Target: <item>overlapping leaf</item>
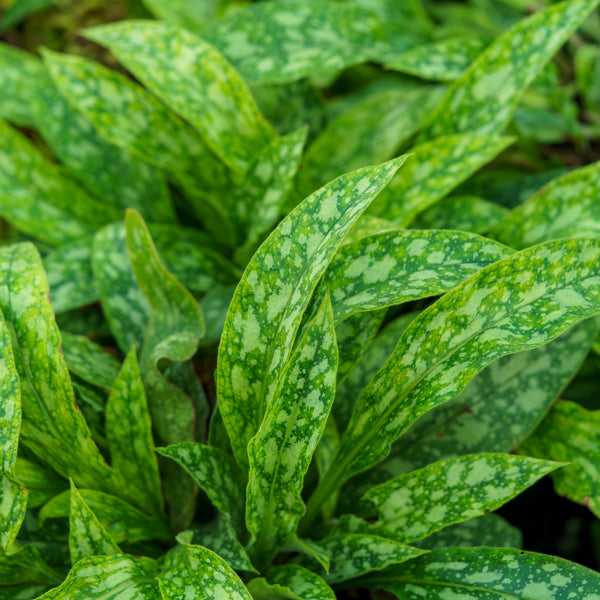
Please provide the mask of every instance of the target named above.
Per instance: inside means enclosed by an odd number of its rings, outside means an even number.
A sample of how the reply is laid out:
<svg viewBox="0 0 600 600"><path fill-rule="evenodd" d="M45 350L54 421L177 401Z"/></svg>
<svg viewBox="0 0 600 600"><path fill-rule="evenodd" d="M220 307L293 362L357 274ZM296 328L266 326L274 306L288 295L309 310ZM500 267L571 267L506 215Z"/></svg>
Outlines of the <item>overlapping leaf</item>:
<svg viewBox="0 0 600 600"><path fill-rule="evenodd" d="M338 357L331 305L327 294L320 309L296 347L281 375L259 431L247 447L250 469L246 500L246 521L253 538L249 550L255 564L259 566L267 563L295 530L304 510L304 504L301 498L302 485L314 451L323 432L335 393Z"/></svg>
<svg viewBox="0 0 600 600"><path fill-rule="evenodd" d="M292 341L313 290L335 252L350 228L376 194L383 188L405 159L401 158L380 166L359 170L338 178L306 199L282 222L256 253L239 283L230 306L219 349L217 383L220 411L228 431L237 461L241 465L247 465L246 446L257 431L277 381L291 350Z"/></svg>
<svg viewBox="0 0 600 600"><path fill-rule="evenodd" d="M299 565L293 564L286 564L273 567L267 571L267 580L272 583L287 587L295 594L303 600L335 600L335 594L323 579L315 573Z"/></svg>

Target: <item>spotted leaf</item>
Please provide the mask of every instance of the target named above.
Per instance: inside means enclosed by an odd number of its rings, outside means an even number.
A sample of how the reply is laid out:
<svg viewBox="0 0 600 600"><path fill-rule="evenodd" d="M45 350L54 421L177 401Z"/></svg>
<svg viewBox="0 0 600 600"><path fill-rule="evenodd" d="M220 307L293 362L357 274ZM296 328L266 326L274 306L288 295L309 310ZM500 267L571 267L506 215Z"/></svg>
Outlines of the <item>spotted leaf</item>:
<svg viewBox="0 0 600 600"><path fill-rule="evenodd" d="M249 548L250 555L257 566L268 563L293 532L304 511L304 504L301 498L302 484L314 451L323 432L335 393L338 356L330 301L327 294L317 314L291 356L282 373L258 433L251 441L248 448L250 470L246 504L246 521L253 538Z"/></svg>
<svg viewBox="0 0 600 600"><path fill-rule="evenodd" d="M401 158L382 165L356 171L338 178L310 196L288 215L259 249L248 266L237 288L231 303L220 343L217 372L217 388L221 414L228 431L238 464L247 466L246 446L258 430L275 386L291 350L292 341L312 292L345 235L376 194L385 186L405 159Z"/></svg>
<svg viewBox="0 0 600 600"><path fill-rule="evenodd" d="M597 600L600 583L600 575L594 571L556 557L504 548L445 548L433 551L414 560L359 579L354 584L358 587L387 590L402 600L421 600L424 596L429 600L445 600L449 598L480 600L511 598L517 600L546 600L550 598L558 600Z"/></svg>
<svg viewBox="0 0 600 600"><path fill-rule="evenodd" d="M431 115L429 124L421 135L422 140L431 139L445 135L469 132L481 134L500 133L511 119L520 96L552 56L598 4L598 0L569 0L540 11L521 21L495 40L475 61L467 71L457 80Z"/></svg>
<svg viewBox="0 0 600 600"><path fill-rule="evenodd" d="M259 111L246 83L224 57L210 44L186 30L169 24L152 21L137 21L127 20L86 31L86 36L110 49L120 62L172 109L184 118L200 132L213 152L226 164L234 169L244 173L252 162L255 151L274 139L276 133Z"/></svg>
<svg viewBox="0 0 600 600"><path fill-rule="evenodd" d="M398 541L409 542L426 537L435 531L496 509L544 476L559 467L560 463L506 454L474 454L447 459L431 464L424 468L398 477L370 490L364 497L376 507L380 519L372 527L373 532L391 536Z"/></svg>
<svg viewBox="0 0 600 600"><path fill-rule="evenodd" d="M266 574L267 580L271 583L286 587L303 600L335 600L336 597L333 591L323 579L315 573L299 565L293 564L277 565L269 569Z"/></svg>

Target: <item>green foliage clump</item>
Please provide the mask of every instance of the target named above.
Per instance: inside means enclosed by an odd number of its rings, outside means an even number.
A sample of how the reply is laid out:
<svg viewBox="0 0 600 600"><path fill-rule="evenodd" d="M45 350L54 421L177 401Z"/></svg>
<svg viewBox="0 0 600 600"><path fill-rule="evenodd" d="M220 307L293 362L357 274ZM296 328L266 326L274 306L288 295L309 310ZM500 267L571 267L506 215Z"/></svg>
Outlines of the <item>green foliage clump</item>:
<svg viewBox="0 0 600 600"><path fill-rule="evenodd" d="M36 53L0 44L0 215L3 219L0 260L0 599L309 600L391 595L401 599L500 598L600 600L600 573L561 558L524 549L520 530L494 511L550 473L558 492L600 516L600 406L596 404L600 319L600 163L587 164L600 134L597 0L440 2L413 0L172 1L128 2L133 18L86 29L80 35L106 49L92 53L106 62L45 47ZM11 3L0 20L1 33L50 2Z"/></svg>

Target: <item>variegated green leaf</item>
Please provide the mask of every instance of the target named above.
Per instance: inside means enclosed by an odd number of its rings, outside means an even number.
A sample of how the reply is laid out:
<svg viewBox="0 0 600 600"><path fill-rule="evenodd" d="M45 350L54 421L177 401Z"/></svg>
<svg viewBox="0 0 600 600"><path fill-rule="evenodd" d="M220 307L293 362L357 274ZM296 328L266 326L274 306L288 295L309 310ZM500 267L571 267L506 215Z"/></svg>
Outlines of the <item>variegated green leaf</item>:
<svg viewBox="0 0 600 600"><path fill-rule="evenodd" d="M294 531L304 511L304 504L301 498L303 481L314 451L323 432L335 393L338 357L331 304L327 294L317 314L293 352L281 375L259 431L247 447L250 469L246 500L246 522L253 539L248 550L254 563L259 567L269 562Z"/></svg>
<svg viewBox="0 0 600 600"><path fill-rule="evenodd" d="M440 90L427 88L408 91L403 88L386 90L373 94L355 105L328 124L325 128L309 147L303 162L315 187L322 185L345 172L389 159L400 146L418 131L419 127L440 99Z"/></svg>
<svg viewBox="0 0 600 600"><path fill-rule="evenodd" d="M289 538L283 550L290 552L295 552L310 559L312 564L313 563L320 565L325 572L328 573L330 565L330 552L322 546L321 543L307 538L305 539L300 538L294 533Z"/></svg>
<svg viewBox="0 0 600 600"><path fill-rule="evenodd" d="M0 588L0 598L3 598L2 594L5 590L4 585L10 586L8 590L8 599L13 600L13 596L9 594L17 584L34 582L46 584L45 590L51 585L59 585L64 578L46 563L37 547L32 544L23 544L13 543L6 554L0 550L0 580L3 584ZM30 600L31 596L24 599Z"/></svg>
<svg viewBox="0 0 600 600"><path fill-rule="evenodd" d="M356 242L342 246L330 264L321 285L330 291L336 324L357 311L374 310L409 301L445 293L482 268L510 255L513 251L506 247L476 235L455 231L437 231L433 230L390 232L364 238Z"/></svg>
<svg viewBox="0 0 600 600"><path fill-rule="evenodd" d="M144 540L155 540L169 541L171 537L169 530L161 520L149 516L122 500L114 496L92 490L80 489L79 492L87 505L111 537L115 543L132 543ZM70 492L67 490L46 503L40 510L39 515L40 527L48 519L68 517L70 513Z"/></svg>
<svg viewBox="0 0 600 600"><path fill-rule="evenodd" d="M184 543L180 535L180 545L166 555L162 571L159 577L160 588L163 600L179 600L189 597L208 598L234 600L252 600L251 596L241 580L224 560L214 553L204 547Z"/></svg>
<svg viewBox="0 0 600 600"><path fill-rule="evenodd" d="M0 251L0 268L4 277L0 290L0 307L10 327L12 345L20 350L14 357L20 381L23 416L21 428L21 441L43 461L50 461L55 470L65 476L70 476L79 485L116 493L120 493L120 483L116 473L106 464L92 440L86 423L74 403L73 391L66 364L60 350L61 340L48 297L48 285L38 253L30 243L4 247Z"/></svg>
<svg viewBox="0 0 600 600"><path fill-rule="evenodd" d="M403 228L394 222L383 218L368 214L363 214L362 216L353 227L345 239L343 245L355 242L363 238L381 233L401 230Z"/></svg>
<svg viewBox="0 0 600 600"><path fill-rule="evenodd" d="M120 549L85 502L80 493L71 482L70 499L69 536L69 546L71 561L73 565L81 559L87 557L121 554Z"/></svg>
<svg viewBox="0 0 600 600"><path fill-rule="evenodd" d="M447 82L451 82L459 78L462 74L489 44L490 40L486 37L472 35L467 37L454 37L431 43L420 45L388 60L385 66L390 69L428 80Z"/></svg>
<svg viewBox="0 0 600 600"><path fill-rule="evenodd" d="M254 600L303 600L286 586L279 584L273 584L268 582L265 578L257 577L248 582L246 587Z"/></svg>
<svg viewBox="0 0 600 600"><path fill-rule="evenodd" d="M514 209L491 231L492 236L516 248L522 248L553 239L568 237L600 237L600 209L598 201L600 190L600 161L587 166L577 169L553 180L525 202Z"/></svg>
<svg viewBox="0 0 600 600"><path fill-rule="evenodd" d="M422 467L431 462L452 456L480 452L512 452L534 430L551 405L581 366L598 331L598 322L591 320L577 325L555 340L544 346L501 358L479 373L455 399L427 413L396 441L389 456L373 473L379 472L387 479L403 472Z"/></svg>
<svg viewBox="0 0 600 600"><path fill-rule="evenodd" d="M498 133L505 127L511 118L520 96L552 56L598 4L598 0L568 0L536 13L521 21L493 42L455 83L430 117L429 125L421 135L423 140L451 134L470 132L482 134Z"/></svg>
<svg viewBox="0 0 600 600"><path fill-rule="evenodd" d="M299 565L293 564L277 565L269 569L266 574L267 580L271 583L287 587L295 594L303 600L335 600L335 593L321 577L315 573Z"/></svg>
<svg viewBox="0 0 600 600"><path fill-rule="evenodd" d="M8 588L0 588L0 600L30 600L33 598L37 598L50 588L48 585L40 584L31 584L27 583L21 585L11 586Z"/></svg>
<svg viewBox="0 0 600 600"><path fill-rule="evenodd" d="M164 512L161 484L156 456L153 451L152 426L143 385L138 366L134 347L128 354L114 383L106 407L106 435L110 452L112 465L123 477L125 489L141 509L150 514L160 515Z"/></svg>
<svg viewBox="0 0 600 600"><path fill-rule="evenodd" d="M83 380L109 392L119 373L120 366L117 359L87 337L66 332L61 332L62 344L61 348L70 372L75 374Z"/></svg>
<svg viewBox="0 0 600 600"><path fill-rule="evenodd" d="M522 251L483 269L424 311L407 328L391 357L360 396L334 465L318 487L308 504L305 524L316 516L321 502L347 478L367 469L387 455L390 444L420 416L429 410L455 397L480 370L501 356L539 346L552 340L577 322L600 312L600 242L593 240L564 240L544 244Z"/></svg>
<svg viewBox="0 0 600 600"><path fill-rule="evenodd" d="M119 212L98 202L91 197L78 185L63 175L58 167L42 156L29 140L0 119L0 215L20 230L48 244L57 245L76 240L93 232L95 227L119 218Z"/></svg>
<svg viewBox="0 0 600 600"><path fill-rule="evenodd" d="M404 161L403 157L385 164L353 172L337 179L314 193L289 214L257 252L248 266L237 288L230 306L219 348L217 375L217 388L221 414L226 425L237 460L240 465L247 465L246 445L258 430L275 386L291 350L292 341L312 292L345 235L376 194L382 189Z"/></svg>
<svg viewBox="0 0 600 600"><path fill-rule="evenodd" d="M184 122L173 114L156 98L121 74L82 57L44 51L44 59L54 83L62 95L67 99L72 109L80 112L106 140L138 156L154 165L175 173L194 173L203 184L220 187L227 183L227 175L223 166L205 145L202 139Z"/></svg>
<svg viewBox="0 0 600 600"><path fill-rule="evenodd" d="M62 313L95 303L99 300L100 295L91 268L91 238L87 236L64 244L45 255L43 261L50 287L50 297L55 314ZM73 273L77 273L76 278Z"/></svg>
<svg viewBox="0 0 600 600"><path fill-rule="evenodd" d="M506 454L474 454L447 459L431 464L424 468L398 477L370 490L363 498L374 504L380 518L371 528L373 533L391 537L402 542L411 542L425 537L443 528L496 509L544 476L559 467L560 463Z"/></svg>
<svg viewBox="0 0 600 600"><path fill-rule="evenodd" d="M162 600L156 580L156 567L154 561L148 558L138 558L120 554L109 556L96 556L82 559L73 567L64 583L41 596L38 600L80 600L84 598L91 600Z"/></svg>
<svg viewBox="0 0 600 600"><path fill-rule="evenodd" d="M52 471L48 470L33 462L22 457L18 457L15 466L15 474L17 479L23 483L27 489L28 495L28 499L27 504L28 508L33 508L41 505L68 488L68 481L58 476Z"/></svg>
<svg viewBox="0 0 600 600"><path fill-rule="evenodd" d="M342 10L333 3L314 0L291 0L284 3L266 3L250 4L242 10L232 12L203 33L234 64L245 80L251 83L286 83L309 77L328 77L345 67L365 61L373 51L373 46L384 38L374 14L353 5L345 5Z"/></svg>
<svg viewBox="0 0 600 600"><path fill-rule="evenodd" d="M115 223L99 230L94 238L91 255L94 278L99 291L102 304L102 310L108 322L112 334L123 352L128 352L133 345L139 347L143 344L150 314L150 308L146 299L137 282L130 262L127 248L126 233L123 223Z"/></svg>
<svg viewBox="0 0 600 600"><path fill-rule="evenodd" d="M276 133L259 111L245 82L223 56L208 43L184 29L164 23L126 20L85 31L87 37L109 48L122 64L170 107L200 132L213 152L229 167L244 173L253 161L254 152L274 139Z"/></svg>
<svg viewBox="0 0 600 600"><path fill-rule="evenodd" d="M331 555L331 565L329 573L322 577L330 584L339 582L361 576L372 571L377 571L391 565L410 560L425 553L425 550L403 544L382 536L359 533L334 533L320 542Z"/></svg>
<svg viewBox="0 0 600 600"><path fill-rule="evenodd" d="M439 201L461 183L507 148L515 140L511 138L494 135L489 136L466 133L457 135L451 135L418 145L413 148L405 166L371 206L370 212L404 226L409 225L418 213Z"/></svg>
<svg viewBox="0 0 600 600"><path fill-rule="evenodd" d="M215 20L218 15L230 2L230 0L206 0L200 3L187 0L173 0L168 3L163 2L160 0L143 0L144 5L158 18L162 20L195 30L201 30L202 27Z"/></svg>
<svg viewBox="0 0 600 600"><path fill-rule="evenodd" d="M228 515L238 530L243 521L244 497L244 479L240 470L226 453L218 448L197 443L183 442L163 448L156 449L160 454L173 459L187 471L207 494L213 503L224 515Z"/></svg>
<svg viewBox="0 0 600 600"><path fill-rule="evenodd" d="M163 359L182 361L190 359L196 351L199 339L204 335L204 323L201 310L192 295L164 267L158 255L151 236L141 216L134 211L128 209L126 219L126 233L128 253L136 280L150 307L150 316L141 352L140 362L152 420L158 436L163 442L172 443L194 439L195 412L189 397L166 380L159 370L158 363Z"/></svg>
<svg viewBox="0 0 600 600"><path fill-rule="evenodd" d="M36 125L36 117L33 107L33 99L40 88L34 83L45 80L44 66L32 55L6 43L0 43L0 86L3 91L0 101L0 117L21 126L31 126Z"/></svg>
<svg viewBox="0 0 600 600"><path fill-rule="evenodd" d="M475 600L550 600L597 600L600 586L600 573L555 557L503 548L442 548L414 560L356 580L352 585L374 589L383 589L403 600L447 600L451 598Z"/></svg>
<svg viewBox="0 0 600 600"><path fill-rule="evenodd" d="M519 452L553 460L570 462L566 467L553 475L555 488L558 493L586 506L600 517L600 411L589 411L575 403L558 401L536 430L519 448Z"/></svg>
<svg viewBox="0 0 600 600"><path fill-rule="evenodd" d="M488 231L505 218L509 210L500 205L475 196L453 196L445 199L431 206L416 217L412 225L417 228L448 229L466 231L474 233L480 233Z"/></svg>

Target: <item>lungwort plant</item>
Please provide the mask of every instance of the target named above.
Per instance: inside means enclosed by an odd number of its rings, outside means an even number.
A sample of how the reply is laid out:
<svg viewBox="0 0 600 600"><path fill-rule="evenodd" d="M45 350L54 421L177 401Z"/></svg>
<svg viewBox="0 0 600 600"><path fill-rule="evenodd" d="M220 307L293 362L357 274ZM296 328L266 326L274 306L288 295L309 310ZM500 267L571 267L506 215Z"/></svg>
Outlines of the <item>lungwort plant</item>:
<svg viewBox="0 0 600 600"><path fill-rule="evenodd" d="M127 20L82 31L98 60L42 47L38 56L5 44L0 47L0 206L3 244L0 248L0 599L179 600L322 600L334 598L600 600L600 573L561 558L522 549L521 532L494 511L549 473L558 491L600 515L600 407L578 403L587 372L597 375L600 302L600 162L569 171L543 159L544 144L594 138L598 78L592 68L597 0L567 0L523 16L529 2L420 3L391 0L292 0L288 2L147 2L156 20ZM586 26L555 62L550 60L584 22ZM21 15L11 8L1 22L6 29ZM567 78L574 52L578 79ZM577 117L580 101L587 105L587 118ZM38 5L22 1L23 16Z"/></svg>

